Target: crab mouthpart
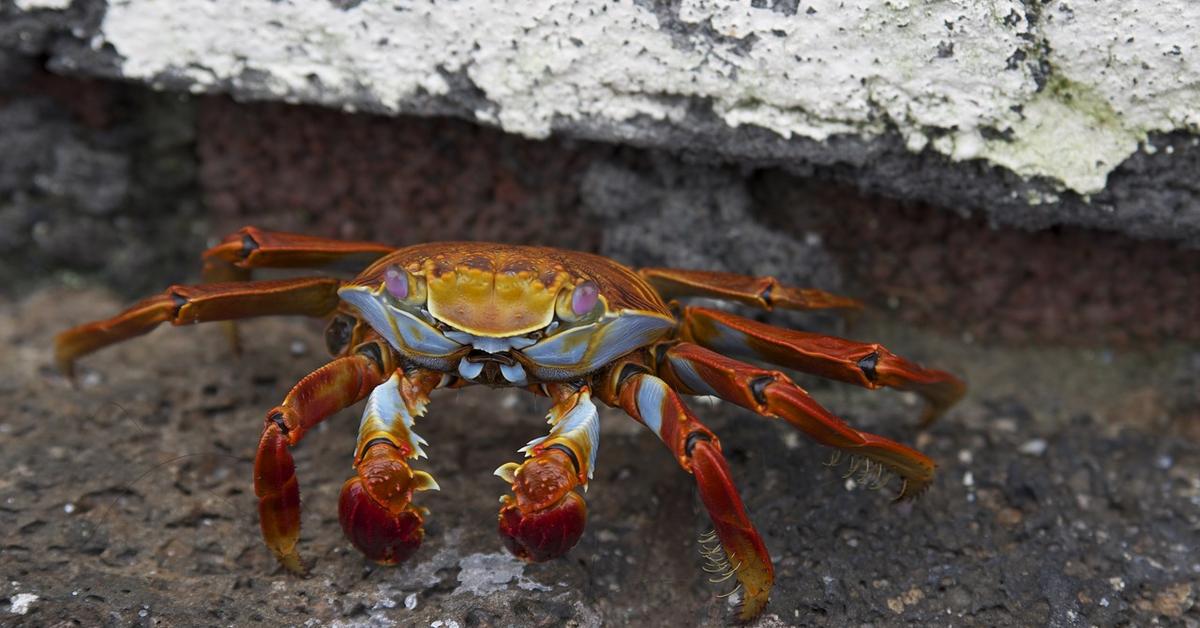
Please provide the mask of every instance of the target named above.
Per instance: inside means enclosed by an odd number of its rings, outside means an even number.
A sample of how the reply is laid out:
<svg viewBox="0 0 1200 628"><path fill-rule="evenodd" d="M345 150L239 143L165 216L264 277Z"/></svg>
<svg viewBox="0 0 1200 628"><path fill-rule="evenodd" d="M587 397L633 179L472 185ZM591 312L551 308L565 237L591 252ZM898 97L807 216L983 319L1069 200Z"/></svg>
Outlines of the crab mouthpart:
<svg viewBox="0 0 1200 628"><path fill-rule="evenodd" d="M475 351L460 359L457 369L460 376L471 381L476 381L490 363L494 363L503 379L510 384L521 386L528 383L527 375L523 366L508 352L491 354L478 351ZM487 379L490 381L495 380L495 371L491 371Z"/></svg>
<svg viewBox="0 0 1200 628"><path fill-rule="evenodd" d="M463 345L469 345L477 350L492 354L505 352L511 349L519 350L537 343L535 339L522 336L492 337L477 336L466 332L452 330L442 333L448 338Z"/></svg>

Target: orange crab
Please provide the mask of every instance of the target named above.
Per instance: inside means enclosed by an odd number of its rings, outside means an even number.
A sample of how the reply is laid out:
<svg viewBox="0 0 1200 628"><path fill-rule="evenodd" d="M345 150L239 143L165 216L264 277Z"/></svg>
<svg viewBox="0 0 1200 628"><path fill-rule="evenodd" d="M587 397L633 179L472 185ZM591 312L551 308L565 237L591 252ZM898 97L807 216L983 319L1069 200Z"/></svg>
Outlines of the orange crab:
<svg viewBox="0 0 1200 628"><path fill-rule="evenodd" d="M525 560L542 561L563 555L580 540L587 506L578 491L592 476L599 439L598 414L592 398L622 409L654 433L695 481L715 530L702 539L710 565L744 589L740 618L753 619L765 606L774 578L772 562L734 487L718 438L685 405L682 395L713 395L770 418L781 418L821 444L854 455L851 470L876 479L886 469L902 478L898 500L918 494L929 485L936 465L926 456L897 442L853 429L823 408L781 371L761 368L728 356L754 359L874 389L884 386L914 391L929 401L924 420L931 420L964 395L964 384L948 373L922 368L877 345L775 327L719 310L678 305L676 297L709 297L770 309L858 308L856 301L817 290L790 288L773 279L716 272L644 268L635 271L605 257L549 248L468 242L422 244L398 249L377 243L329 240L246 227L205 253L205 285L175 285L111 318L67 330L56 338L56 360L68 376L79 356L149 331L165 321L177 325L272 315L305 315L330 319L324 336L335 359L305 377L267 415L255 462L255 486L264 541L287 570L304 570L297 549L300 521L299 488L290 451L312 427L343 408L367 397L354 458L356 474L342 486L338 515L347 538L370 559L391 565L409 558L422 542L425 510L413 504L414 491L438 488L432 477L408 463L424 455L413 421L424 414L431 390L478 385L521 388L552 399L549 433L523 447L524 461L504 464L495 473L511 486L498 514L499 531L508 549ZM371 264L352 281L323 277L251 281L251 269L316 267L349 262Z"/></svg>

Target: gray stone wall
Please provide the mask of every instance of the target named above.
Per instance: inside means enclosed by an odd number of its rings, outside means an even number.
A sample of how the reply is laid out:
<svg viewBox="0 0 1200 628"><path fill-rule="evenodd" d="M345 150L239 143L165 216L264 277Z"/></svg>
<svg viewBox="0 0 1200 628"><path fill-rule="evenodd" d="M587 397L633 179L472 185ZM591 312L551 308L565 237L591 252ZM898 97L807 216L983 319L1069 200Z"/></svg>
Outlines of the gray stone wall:
<svg viewBox="0 0 1200 628"><path fill-rule="evenodd" d="M1037 228L1060 224L1116 229L1139 237L1200 242L1200 205L1192 174L1200 163L1199 7L1187 0L1157 0L1136 5L1107 0L1077 11L1068 1L912 2L720 2L709 0L604 3L591 0L551 1L503 5L482 1L449 4L362 2L166 3L147 0L5 0L0 6L0 46L49 54L53 68L198 93L229 93L241 98L313 103L355 111L452 115L530 137L569 136L684 152L708 161L779 166L800 174L818 173L888 197L928 202L960 212L980 211L995 223Z"/></svg>

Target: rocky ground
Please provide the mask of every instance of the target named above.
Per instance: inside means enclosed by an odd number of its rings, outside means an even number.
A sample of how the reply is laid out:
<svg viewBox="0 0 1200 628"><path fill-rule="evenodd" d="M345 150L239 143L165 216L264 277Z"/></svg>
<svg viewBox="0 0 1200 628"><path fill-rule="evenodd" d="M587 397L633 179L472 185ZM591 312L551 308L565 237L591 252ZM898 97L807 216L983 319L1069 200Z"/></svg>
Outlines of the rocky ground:
<svg viewBox="0 0 1200 628"><path fill-rule="evenodd" d="M421 498L432 511L425 544L409 564L383 569L366 562L343 538L336 519L336 492L349 473L358 408L341 413L311 433L295 454L304 498L302 552L313 569L305 579L283 573L259 539L251 465L263 413L322 358L319 324L298 320L261 320L247 324L248 351L234 358L213 326L163 330L85 359L77 389L51 370L49 348L54 330L117 310L122 302L103 290L45 287L0 303L0 518L0 624L10 626L83 625L553 626L728 624L731 613L720 586L705 583L696 537L709 528L691 483L645 430L613 411L606 412L597 475L587 496L591 521L582 541L565 559L527 566L505 555L495 532L496 499L505 487L490 472L542 429L543 404L514 392L481 390L438 395L419 431L431 443L425 464L443 489ZM775 561L777 578L771 601L757 625L1200 626L1200 398L1200 354L1195 347L1160 345L1144 350L988 347L899 325L893 312L864 315L848 332L965 376L972 386L969 397L929 431L914 430L915 400L891 391L873 393L803 378L799 381L855 425L915 444L938 461L941 473L933 489L913 505L891 505L887 495L853 487L823 463L828 454L787 429L726 405L697 404L701 416L721 435L742 493Z"/></svg>

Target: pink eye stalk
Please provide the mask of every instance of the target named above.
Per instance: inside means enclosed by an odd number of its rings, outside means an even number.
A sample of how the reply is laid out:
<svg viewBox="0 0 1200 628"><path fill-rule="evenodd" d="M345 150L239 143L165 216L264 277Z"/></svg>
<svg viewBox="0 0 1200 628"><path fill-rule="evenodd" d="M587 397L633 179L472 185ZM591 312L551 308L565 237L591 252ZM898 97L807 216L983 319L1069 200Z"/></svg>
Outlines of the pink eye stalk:
<svg viewBox="0 0 1200 628"><path fill-rule="evenodd" d="M402 300L408 297L409 291L409 284L407 272L395 266L390 266L385 270L384 277L385 288L392 297Z"/></svg>
<svg viewBox="0 0 1200 628"><path fill-rule="evenodd" d="M582 283L576 287L572 295L572 301L571 305L572 311L576 316L582 316L592 311L597 303L599 294L598 287L594 282L589 280Z"/></svg>

